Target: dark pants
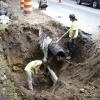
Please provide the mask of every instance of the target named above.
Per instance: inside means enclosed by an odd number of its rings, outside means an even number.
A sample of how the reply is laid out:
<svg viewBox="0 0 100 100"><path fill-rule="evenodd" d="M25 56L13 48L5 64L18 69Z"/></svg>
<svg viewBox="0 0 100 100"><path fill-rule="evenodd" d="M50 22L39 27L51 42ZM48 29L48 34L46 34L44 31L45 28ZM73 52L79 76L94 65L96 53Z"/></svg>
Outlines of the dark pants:
<svg viewBox="0 0 100 100"><path fill-rule="evenodd" d="M73 57L74 55L76 43L76 38L71 40L73 41L71 42L69 42L70 37L67 42L67 49L68 47L70 57Z"/></svg>

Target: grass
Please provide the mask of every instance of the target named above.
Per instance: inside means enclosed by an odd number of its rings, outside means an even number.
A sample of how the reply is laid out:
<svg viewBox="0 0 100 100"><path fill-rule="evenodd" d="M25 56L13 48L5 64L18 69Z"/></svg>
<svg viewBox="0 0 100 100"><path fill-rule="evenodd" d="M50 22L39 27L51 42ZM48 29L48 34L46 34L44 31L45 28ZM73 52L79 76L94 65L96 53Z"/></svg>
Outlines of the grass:
<svg viewBox="0 0 100 100"><path fill-rule="evenodd" d="M5 81L4 86L6 87L3 89L3 94L5 94L5 96L8 96L11 100L21 100L21 98L18 97L17 93L15 92L15 86L14 86L14 83L11 80L7 80ZM5 89L6 88L6 89Z"/></svg>
<svg viewBox="0 0 100 100"><path fill-rule="evenodd" d="M2 49L2 45L0 43L0 52ZM1 38L0 37L0 39L1 39Z"/></svg>
<svg viewBox="0 0 100 100"><path fill-rule="evenodd" d="M7 27L7 25L0 24L0 30L5 30Z"/></svg>
<svg viewBox="0 0 100 100"><path fill-rule="evenodd" d="M0 54L0 81L2 84L0 84L0 86L2 86L2 88L0 88L0 95L2 95L5 98L5 100L21 100L21 98L20 97L18 97L17 93L16 93L16 89L14 85L14 82L12 82L11 80L6 77L6 74L5 74L7 70L9 70L7 66L6 60L4 59L4 56L2 54ZM2 45L0 44L0 51L2 51ZM7 99L6 99L7 98Z"/></svg>

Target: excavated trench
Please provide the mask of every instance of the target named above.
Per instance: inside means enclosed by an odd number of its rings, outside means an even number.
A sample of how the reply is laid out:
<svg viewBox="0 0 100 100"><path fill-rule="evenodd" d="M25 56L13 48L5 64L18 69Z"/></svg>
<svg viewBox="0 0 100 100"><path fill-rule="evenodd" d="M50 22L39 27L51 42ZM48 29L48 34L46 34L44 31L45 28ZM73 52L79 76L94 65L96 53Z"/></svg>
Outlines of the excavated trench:
<svg viewBox="0 0 100 100"><path fill-rule="evenodd" d="M32 26L27 23L22 23L18 25L14 24L9 25L7 29L6 30L1 32L2 41L3 49L3 53L7 61L7 63L10 69L11 69L11 73L8 74L11 80L15 82L15 86L16 84L18 86L17 90L21 96L23 100L32 100L33 97L30 97L30 92L28 89L26 76L24 70L26 64L33 60L39 59L43 59L44 55L39 45L39 39L40 41L39 34L39 30L38 25L32 25ZM52 98L52 99L57 100L57 99L60 100L58 97L59 96L55 96L52 94L55 90L55 95L58 90L59 89L64 87L62 86L66 84L64 83L59 78L56 84L52 79L52 77L50 74L48 70L45 66L41 66L41 69L44 73L44 75L37 76L39 75L34 75L35 79L36 86L34 86L35 94L31 94L32 95L34 96L34 100L48 100ZM67 54L66 52L65 43L63 42L66 42L68 35L67 35L63 37L63 39L57 44L53 44L52 42L49 46L48 57L48 63L51 69L56 73L57 77L62 77L59 75L62 75L61 70L62 72L65 65L66 65L66 67L72 65L67 63L67 65L65 64L67 62L63 60L59 61L57 60L57 56L60 56L64 58ZM89 57L89 52L93 46L93 42L90 37L90 35L81 31L79 31L79 35L77 43L78 44L76 49L75 58L71 60L75 63L80 63L84 62L87 57ZM53 33L48 29L42 27L47 35L45 36L50 36L54 41L55 39ZM60 26L56 23L52 21L49 24L55 25L56 30L60 28L62 28L63 32L64 32L68 31L64 28ZM59 36L64 34L60 32ZM63 96L61 100L62 100L64 98ZM70 71L70 68L67 69ZM65 73L66 72L62 73L65 74ZM23 95L20 94L24 93L23 94ZM56 85L55 87L55 83ZM44 95L43 93L44 91ZM84 52L85 51L87 52ZM69 75L68 76L69 78ZM43 99L40 99L41 98Z"/></svg>
<svg viewBox="0 0 100 100"><path fill-rule="evenodd" d="M75 55L73 59L68 61L69 60L64 60L65 56L68 56L66 45L66 41L68 37L67 33L56 45L55 42L70 28L63 26L63 25L47 16L35 9L34 10L34 16L30 17L26 17L22 15L17 11L19 6L17 8L17 0L16 1L16 5L14 5L13 0L7 1L7 2L13 5L12 7L16 13L16 15L12 16L11 20L7 27L4 31L0 31L0 35L2 39L2 44L3 50L2 52L6 60L10 70L6 73L8 78L9 78L14 82L16 89L17 92L22 99L23 100L91 100L95 100L95 98L99 100L100 88L100 84L99 86L100 80L100 55L100 41L99 39L95 42L92 41L91 36L90 34L86 33L81 30L79 30L79 36L77 40ZM53 42L49 44L48 57L48 64L50 68L54 71L58 78L57 82L54 82L51 75L46 66L41 66L41 70L45 73L42 75L34 75L36 86L34 86L34 93L29 90L28 91L27 80L26 75L24 69L27 64L28 63L33 60L39 59L43 59L44 58L44 54L40 47L39 42L39 41L43 39L44 38L39 38L39 29L44 30L44 34L45 32L47 37L49 35ZM56 58L60 55L63 59L59 60ZM80 91L80 89L85 91Z"/></svg>
<svg viewBox="0 0 100 100"><path fill-rule="evenodd" d="M28 26L30 25L26 23L26 24L21 23L20 25L14 25L16 24L9 25L7 29L6 30L1 32L2 41L3 49L3 53L7 62L8 65L11 70L11 72L9 76L18 86L23 85L21 86L27 90L28 90L27 81L26 76L24 70L26 64L33 60L39 59L43 59L44 55L43 56L43 52L40 47L38 43L39 41L39 31L38 26L36 29L36 24L34 28L34 26ZM54 84L53 80L52 80L51 76L46 67L42 66L41 65L41 70L44 71L44 75L39 75L41 76L35 75L35 83L38 85L34 86L35 91L41 92L42 90L49 91L47 92L51 91ZM62 62L58 62L53 54L52 54L50 50L48 54L49 57L48 58L49 66L54 70L57 75L59 75L59 70L61 63ZM45 29L45 33L50 36L52 37L52 34L50 34L48 29ZM62 53L62 51L57 51L57 53ZM54 24L56 23L51 23ZM21 77L19 76L22 75ZM22 84L21 82L22 80Z"/></svg>

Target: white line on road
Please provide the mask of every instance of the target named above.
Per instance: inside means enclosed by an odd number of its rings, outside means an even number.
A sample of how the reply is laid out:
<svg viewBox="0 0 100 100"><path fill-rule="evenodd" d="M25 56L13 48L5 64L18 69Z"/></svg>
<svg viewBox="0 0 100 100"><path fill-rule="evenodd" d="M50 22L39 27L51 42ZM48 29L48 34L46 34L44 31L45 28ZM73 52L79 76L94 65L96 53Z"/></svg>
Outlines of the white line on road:
<svg viewBox="0 0 100 100"><path fill-rule="evenodd" d="M64 3L62 1L62 4L69 6L70 6L84 10L88 11L93 13L100 14L100 12L95 11L84 8L70 4ZM52 0L50 0L56 2L58 1Z"/></svg>

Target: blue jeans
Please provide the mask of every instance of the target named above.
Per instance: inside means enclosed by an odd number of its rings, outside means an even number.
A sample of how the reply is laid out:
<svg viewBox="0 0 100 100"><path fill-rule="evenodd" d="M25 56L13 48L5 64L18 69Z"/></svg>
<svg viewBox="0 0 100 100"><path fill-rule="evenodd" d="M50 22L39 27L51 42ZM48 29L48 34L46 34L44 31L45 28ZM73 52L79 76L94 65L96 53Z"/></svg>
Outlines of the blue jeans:
<svg viewBox="0 0 100 100"><path fill-rule="evenodd" d="M70 37L67 42L67 49L68 47L70 57L73 57L74 55L76 43L76 38L72 39L72 42L69 42Z"/></svg>

